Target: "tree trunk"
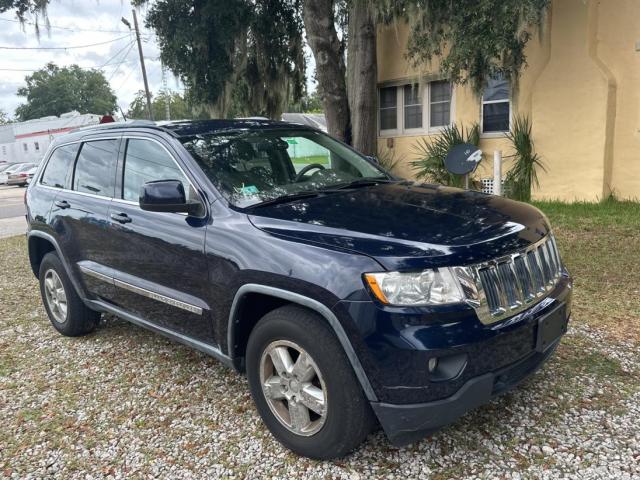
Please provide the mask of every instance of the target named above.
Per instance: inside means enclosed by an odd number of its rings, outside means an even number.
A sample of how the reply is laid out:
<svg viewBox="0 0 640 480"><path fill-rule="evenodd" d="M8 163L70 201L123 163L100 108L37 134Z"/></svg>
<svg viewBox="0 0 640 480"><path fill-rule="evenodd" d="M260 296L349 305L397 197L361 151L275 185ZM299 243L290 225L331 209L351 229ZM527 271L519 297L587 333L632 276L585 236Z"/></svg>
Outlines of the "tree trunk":
<svg viewBox="0 0 640 480"><path fill-rule="evenodd" d="M316 64L316 77L318 81L320 95L324 109L329 135L351 144L351 131L349 107L347 95L345 64L341 44L338 38L335 26L334 9L334 0L304 0L303 17L308 43L313 53Z"/></svg>
<svg viewBox="0 0 640 480"><path fill-rule="evenodd" d="M349 105L351 114L352 136L352 144L355 149L367 155L375 155L377 151L377 69L376 46L376 26L372 13L372 8L367 0L354 0L349 12L347 80Z"/></svg>

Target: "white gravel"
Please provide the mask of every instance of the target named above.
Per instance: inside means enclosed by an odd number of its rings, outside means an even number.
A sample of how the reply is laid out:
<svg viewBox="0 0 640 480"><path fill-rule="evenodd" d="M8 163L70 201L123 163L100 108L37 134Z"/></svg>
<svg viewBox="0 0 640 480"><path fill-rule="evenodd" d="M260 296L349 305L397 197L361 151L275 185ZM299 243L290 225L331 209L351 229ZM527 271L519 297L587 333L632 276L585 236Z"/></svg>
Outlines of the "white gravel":
<svg viewBox="0 0 640 480"><path fill-rule="evenodd" d="M640 479L640 356L637 344L630 340L616 343L584 325L573 326L554 358L528 382L490 404L466 415L454 425L408 448L392 448L380 431L371 436L365 445L349 457L336 462L317 462L295 456L276 442L262 424L252 404L245 379L206 356L109 316L94 334L78 339L62 338L49 325L39 301L36 284L23 264L12 279L0 276L0 478L208 478L338 478L353 479L384 478L553 479Z"/></svg>

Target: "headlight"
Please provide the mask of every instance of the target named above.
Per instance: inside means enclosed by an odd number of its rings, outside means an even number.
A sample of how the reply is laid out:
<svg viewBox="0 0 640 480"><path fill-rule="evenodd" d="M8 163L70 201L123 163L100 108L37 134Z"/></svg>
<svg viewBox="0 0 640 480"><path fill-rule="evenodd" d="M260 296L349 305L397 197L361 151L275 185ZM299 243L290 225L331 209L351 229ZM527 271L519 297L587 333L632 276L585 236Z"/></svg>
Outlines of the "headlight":
<svg viewBox="0 0 640 480"><path fill-rule="evenodd" d="M409 273L394 272L370 273L364 275L366 281L376 298L383 303L388 305L405 306L436 305L463 301L464 297L459 282L450 268L438 268Z"/></svg>

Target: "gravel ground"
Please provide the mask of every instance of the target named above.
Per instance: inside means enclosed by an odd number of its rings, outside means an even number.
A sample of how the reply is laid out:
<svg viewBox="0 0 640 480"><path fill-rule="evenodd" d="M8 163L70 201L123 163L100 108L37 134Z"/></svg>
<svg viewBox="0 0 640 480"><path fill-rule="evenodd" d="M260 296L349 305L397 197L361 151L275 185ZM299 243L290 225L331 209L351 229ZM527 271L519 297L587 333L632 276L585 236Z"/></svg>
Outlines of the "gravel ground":
<svg viewBox="0 0 640 480"><path fill-rule="evenodd" d="M143 477L200 478L453 478L521 478L640 479L640 349L636 337L620 338L580 318L580 309L556 355L542 370L517 389L468 414L448 428L404 449L392 448L380 431L373 434L364 446L345 459L333 462L317 462L295 456L276 442L262 424L251 401L246 380L210 358L113 317L106 317L97 331L89 336L73 339L61 337L50 326L40 301L37 284L28 268L23 238L0 239L0 478L138 478Z"/></svg>

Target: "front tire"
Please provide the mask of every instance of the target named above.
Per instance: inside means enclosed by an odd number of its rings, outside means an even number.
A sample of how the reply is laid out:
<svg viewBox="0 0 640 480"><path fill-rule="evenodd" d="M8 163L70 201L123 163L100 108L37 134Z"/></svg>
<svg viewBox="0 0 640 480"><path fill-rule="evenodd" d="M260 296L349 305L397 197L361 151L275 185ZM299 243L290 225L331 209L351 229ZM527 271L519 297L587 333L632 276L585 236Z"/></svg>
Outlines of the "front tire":
<svg viewBox="0 0 640 480"><path fill-rule="evenodd" d="M39 278L41 294L46 311L53 326L62 335L74 337L88 334L96 328L100 318L100 313L89 309L83 302L76 292L56 252L49 252L44 257L39 268Z"/></svg>
<svg viewBox="0 0 640 480"><path fill-rule="evenodd" d="M265 424L278 441L297 454L316 459L329 459L344 456L363 442L375 425L375 418L343 349L326 321L313 312L297 306L289 305L270 312L261 319L252 332L247 345L247 375L255 404Z"/></svg>

